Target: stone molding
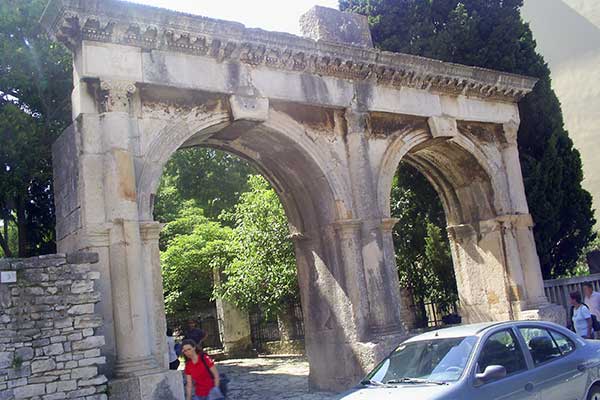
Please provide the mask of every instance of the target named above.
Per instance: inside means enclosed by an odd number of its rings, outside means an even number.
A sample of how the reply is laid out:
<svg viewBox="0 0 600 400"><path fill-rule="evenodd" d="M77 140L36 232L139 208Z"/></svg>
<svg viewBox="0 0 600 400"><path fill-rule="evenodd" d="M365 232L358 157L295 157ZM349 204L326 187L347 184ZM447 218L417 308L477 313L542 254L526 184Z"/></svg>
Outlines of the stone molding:
<svg viewBox="0 0 600 400"><path fill-rule="evenodd" d="M338 220L333 223L334 229L341 234L344 238L353 238L360 230L362 226L363 221L359 219L345 219L343 220Z"/></svg>
<svg viewBox="0 0 600 400"><path fill-rule="evenodd" d="M383 218L381 221L381 228L384 233L391 233L393 230L395 226L399 221L399 218L395 218L391 217L393 218Z"/></svg>
<svg viewBox="0 0 600 400"><path fill-rule="evenodd" d="M517 139L519 126L519 122L515 121L510 121L510 122L503 124L503 130L506 141L508 145L512 145L516 146L517 144Z"/></svg>
<svg viewBox="0 0 600 400"><path fill-rule="evenodd" d="M82 239L86 246L87 247L105 247L109 246L110 242L109 231L110 233L110 224L100 224L98 225L92 225L85 229L82 233Z"/></svg>
<svg viewBox="0 0 600 400"><path fill-rule="evenodd" d="M108 112L128 112L129 110L131 96L135 93L137 89L135 83L130 81L106 80L100 80L99 100L102 105L103 111Z"/></svg>
<svg viewBox="0 0 600 400"><path fill-rule="evenodd" d="M165 224L161 223L157 221L143 221L139 223L140 228L140 232L141 240L144 242L155 241L159 241L160 233Z"/></svg>
<svg viewBox="0 0 600 400"><path fill-rule="evenodd" d="M532 90L537 80L532 78L485 69L448 63L416 56L327 42L319 42L289 34L246 28L242 24L218 20L113 0L51 0L41 20L48 33L72 49L76 49L83 40L114 43L151 49L179 52L214 58L219 62L230 61L282 70L330 76L338 78L372 82L384 86L418 88L453 95L466 95L512 102L516 102Z"/></svg>
<svg viewBox="0 0 600 400"><path fill-rule="evenodd" d="M531 229L535 225L530 214L504 214L491 219L480 221L474 224L463 224L447 226L448 235L452 235L457 239L463 240L470 237L481 236L496 231L511 229Z"/></svg>

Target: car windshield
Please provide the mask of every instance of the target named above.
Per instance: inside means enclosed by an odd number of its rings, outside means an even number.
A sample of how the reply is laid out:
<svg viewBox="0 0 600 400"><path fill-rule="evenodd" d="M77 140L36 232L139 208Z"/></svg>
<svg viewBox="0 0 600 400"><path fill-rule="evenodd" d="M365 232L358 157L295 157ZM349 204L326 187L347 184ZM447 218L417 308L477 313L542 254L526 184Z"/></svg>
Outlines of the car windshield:
<svg viewBox="0 0 600 400"><path fill-rule="evenodd" d="M412 342L402 344L386 359L381 363L366 377L365 381L373 383L391 383L430 382L445 383L457 381L461 376L466 366L477 339L474 335L469 337L445 338Z"/></svg>

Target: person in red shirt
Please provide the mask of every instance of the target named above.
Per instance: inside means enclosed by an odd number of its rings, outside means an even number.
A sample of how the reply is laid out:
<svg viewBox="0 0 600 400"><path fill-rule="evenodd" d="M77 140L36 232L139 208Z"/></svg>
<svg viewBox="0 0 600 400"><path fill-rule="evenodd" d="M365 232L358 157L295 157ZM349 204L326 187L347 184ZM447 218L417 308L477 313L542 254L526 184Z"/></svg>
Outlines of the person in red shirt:
<svg viewBox="0 0 600 400"><path fill-rule="evenodd" d="M185 368L186 384L186 400L207 400L220 399L224 398L219 389L220 379L219 374L213 360L205 353L199 350L195 342L191 339L187 339L182 342L182 352L186 358ZM192 397L192 388L195 387L195 393Z"/></svg>

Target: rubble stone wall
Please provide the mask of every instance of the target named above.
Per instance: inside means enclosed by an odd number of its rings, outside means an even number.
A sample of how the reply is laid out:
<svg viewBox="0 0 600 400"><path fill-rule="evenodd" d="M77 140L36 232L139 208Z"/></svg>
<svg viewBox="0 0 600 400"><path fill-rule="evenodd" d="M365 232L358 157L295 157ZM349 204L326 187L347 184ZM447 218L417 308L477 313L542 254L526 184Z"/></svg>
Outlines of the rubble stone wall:
<svg viewBox="0 0 600 400"><path fill-rule="evenodd" d="M105 359L99 351L104 342L104 336L95 336L95 329L102 324L102 318L95 314L94 306L101 298L93 285L100 275L90 269L90 264L99 261L96 253L73 253L68 255L56 254L26 259L0 259L0 270L3 274L0 283L0 400L33 399L47 400L66 399L107 400L107 378L98 374L98 365L104 363ZM16 271L16 281L12 283L7 271Z"/></svg>

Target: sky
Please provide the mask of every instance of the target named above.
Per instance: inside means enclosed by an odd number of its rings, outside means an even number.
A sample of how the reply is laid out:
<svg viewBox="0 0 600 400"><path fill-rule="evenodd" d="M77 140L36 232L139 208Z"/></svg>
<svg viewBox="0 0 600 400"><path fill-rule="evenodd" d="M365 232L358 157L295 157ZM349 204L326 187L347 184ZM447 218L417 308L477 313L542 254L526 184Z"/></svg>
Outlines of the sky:
<svg viewBox="0 0 600 400"><path fill-rule="evenodd" d="M250 28L260 28L271 31L287 32L300 35L298 23L299 17L313 6L319 5L338 9L338 0L128 0L136 3L140 3L208 17L240 22Z"/></svg>

